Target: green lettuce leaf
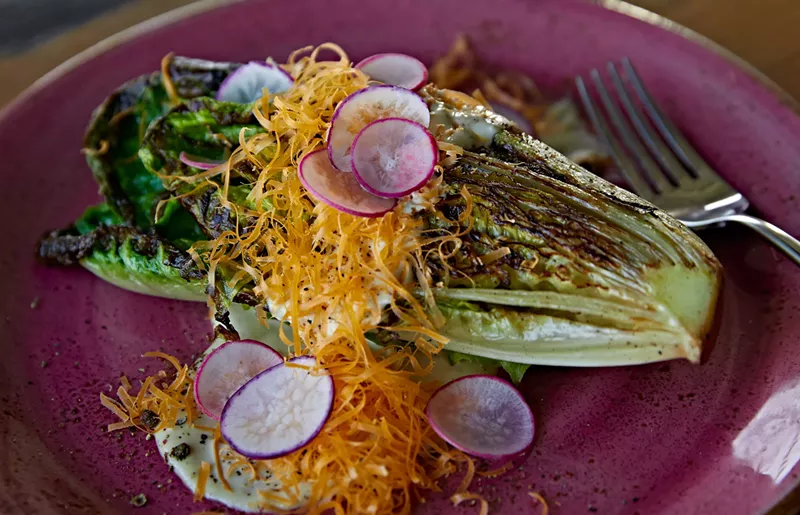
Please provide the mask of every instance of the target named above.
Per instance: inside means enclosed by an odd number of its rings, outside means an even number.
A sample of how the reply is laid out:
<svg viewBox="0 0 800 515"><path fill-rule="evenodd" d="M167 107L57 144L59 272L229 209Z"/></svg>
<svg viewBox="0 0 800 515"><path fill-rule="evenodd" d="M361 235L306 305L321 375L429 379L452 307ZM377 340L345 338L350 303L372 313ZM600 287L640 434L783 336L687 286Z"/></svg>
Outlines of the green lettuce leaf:
<svg viewBox="0 0 800 515"><path fill-rule="evenodd" d="M206 276L204 271L199 269L188 254L154 233L146 234L132 227L100 225L95 229L82 233L76 229L53 232L41 239L37 251L39 260L47 264L81 265L99 277L121 288L145 294L175 299L201 301L205 299Z"/></svg>
<svg viewBox="0 0 800 515"><path fill-rule="evenodd" d="M85 136L84 143L87 150L87 161L109 208L128 224L142 230L154 228L161 234L184 243L202 238L203 234L198 227L191 225L191 217L179 213L180 205L176 202L172 205L168 222L154 223L156 204L167 195L160 178L149 172L138 158L138 152L147 128L155 120L166 114L171 109L172 104L163 85L160 72L137 78L123 85L112 93L94 112ZM171 62L169 73L179 96L184 99L214 94L225 77L239 65L234 63L220 63L176 57ZM104 152L94 152L104 148Z"/></svg>
<svg viewBox="0 0 800 515"><path fill-rule="evenodd" d="M487 370L493 370L500 368L506 371L514 384L519 384L522 380L526 371L530 368L530 364L524 364L471 355L453 351L447 351L450 363L454 365L463 361L478 363Z"/></svg>

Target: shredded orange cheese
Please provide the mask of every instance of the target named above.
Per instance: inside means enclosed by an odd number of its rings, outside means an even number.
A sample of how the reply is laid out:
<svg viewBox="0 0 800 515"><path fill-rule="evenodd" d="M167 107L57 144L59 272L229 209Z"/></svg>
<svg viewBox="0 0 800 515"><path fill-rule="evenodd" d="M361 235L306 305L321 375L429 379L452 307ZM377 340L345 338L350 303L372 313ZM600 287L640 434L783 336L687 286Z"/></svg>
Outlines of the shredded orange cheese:
<svg viewBox="0 0 800 515"><path fill-rule="evenodd" d="M549 506L544 498L540 493L536 492L529 492L529 496L534 500L535 505L540 505L542 508L540 515L548 515L549 510Z"/></svg>
<svg viewBox="0 0 800 515"><path fill-rule="evenodd" d="M166 378L167 374L162 370L155 375L146 378L138 392L134 396L130 382L124 375L120 379L121 385L116 391L118 400L114 400L102 393L100 394L101 404L116 415L121 421L109 425L108 430L113 431L129 427L134 427L147 432L155 432L165 428L170 428L176 425L179 413L184 412L188 423L192 423L196 409L193 397L192 380L188 374L188 365L182 365L175 357L159 352L151 352L144 355L146 357L159 357L169 362L176 369L176 378L169 384L160 389L155 383L160 379ZM159 419L158 425L154 428L145 427L140 419L145 409L153 412Z"/></svg>
<svg viewBox="0 0 800 515"><path fill-rule="evenodd" d="M169 53L161 60L161 78L162 84L169 98L172 105L179 105L180 99L169 72L169 68L175 53Z"/></svg>
<svg viewBox="0 0 800 515"><path fill-rule="evenodd" d="M487 266L501 259L512 252L509 247L501 247L482 255L478 258L482 265Z"/></svg>
<svg viewBox="0 0 800 515"><path fill-rule="evenodd" d="M492 478L497 477L503 474L509 470L513 467L513 461L508 461L502 466L492 470L476 472L483 477Z"/></svg>
<svg viewBox="0 0 800 515"><path fill-rule="evenodd" d="M454 506L456 506L466 501L471 501L469 500L478 501L480 504L479 515L488 515L489 512L488 503L486 499L480 495L475 493L458 493L450 497L450 499Z"/></svg>
<svg viewBox="0 0 800 515"><path fill-rule="evenodd" d="M200 470L198 474L197 483L195 491L194 499L196 502L202 500L205 496L205 491L208 479L209 479L211 471L211 464L205 461L204 460L201 464Z"/></svg>
<svg viewBox="0 0 800 515"><path fill-rule="evenodd" d="M222 460L220 454L220 445L222 441L222 437L219 425L214 431L213 444L213 449L216 460L216 469L217 475L222 483L225 490L232 491L229 483L222 469Z"/></svg>
<svg viewBox="0 0 800 515"><path fill-rule="evenodd" d="M84 148L80 151L84 154L94 157L98 157L103 155L107 153L110 147L109 141L105 140L100 140L100 147L97 149Z"/></svg>
<svg viewBox="0 0 800 515"><path fill-rule="evenodd" d="M419 489L438 491L437 480L466 464L466 474L452 502L480 499L482 515L489 508L485 500L467 492L475 472L475 463L460 451L450 448L432 431L423 412L430 393L418 380L431 371L433 357L448 340L437 331L443 320L434 300L425 261L434 253L443 264L456 253L462 235L471 228L472 201L466 188L461 191L467 205L459 220L447 220L440 211L435 214L455 231L427 238L421 219L401 206L382 217L369 219L342 213L313 198L300 183L296 166L303 156L323 146L334 110L345 97L368 86L368 77L352 67L347 55L336 45L326 44L293 52L284 68L296 79L293 87L278 96L266 92L253 113L266 132L256 135L240 134L239 143L226 164L193 177L164 177L189 184L212 185L220 190L223 205L237 215L246 215L253 223L221 234L213 241L199 242L189 250L194 260L207 270L211 288L223 280L226 292L249 286L275 317L291 323L291 337L281 329L281 339L295 355L312 354L334 379L337 394L331 415L320 434L305 448L278 459L249 461L214 437L217 473L223 480L244 467L256 478L268 471L284 486L280 496L261 490L258 495L272 504L301 503L300 484L309 484L311 490L303 511L310 513L410 513ZM192 417L191 378L185 365L162 353L147 353L169 361L177 371L173 384L158 384L163 377L148 378L135 396L124 385L118 393L119 403L104 396L101 401L121 419L120 424L136 425L143 409L152 409L162 419L157 429L174 426L180 408ZM244 206L227 198L233 166L245 160L260 171ZM433 211L443 189L441 167L435 180L414 195L414 208ZM364 335L378 328L396 332L406 341L373 352ZM202 498L212 465L203 462L195 498ZM171 55L162 61L163 84L172 98L176 91L167 74ZM439 144L447 159L456 159L464 151L455 145ZM328 62L318 59L322 52L334 52L339 58ZM220 463L223 455L233 463L223 471ZM387 328L385 321L387 311L397 323ZM256 310L265 323L265 310ZM470 96L463 102L478 103Z"/></svg>
<svg viewBox="0 0 800 515"><path fill-rule="evenodd" d="M410 513L414 489L437 489L436 479L454 470L453 464L466 462L462 452L446 448L428 425L424 411L429 394L417 380L429 371L431 355L439 351L447 340L436 331L442 319L435 304L425 272L426 248L434 248L440 255L458 235L424 238L422 220L400 207L377 220L344 214L315 199L301 186L296 165L305 154L323 146L333 112L340 101L368 85L368 77L352 67L348 56L336 45L327 44L292 55L284 68L293 75L296 85L277 97L266 93L253 112L266 132L256 135L240 134L240 147L233 151L227 165L200 178L185 177L186 182L215 180L228 209L256 220L246 230L226 231L213 241L197 243L191 250L195 261L207 268L210 281L225 280L229 292L249 284L275 317L291 322L291 336L281 333L281 338L295 355L312 353L335 381L338 394L326 428L303 450L255 466L267 468L290 491L303 481L311 484L308 512L318 513L334 505L349 513ZM245 160L261 170L248 198L250 208L226 200L232 165ZM402 332L403 338L418 344L389 346L376 354L370 349L364 333L380 328ZM439 198L442 174L415 197L417 207L431 210ZM400 325L387 328L381 324L388 309ZM322 51L337 53L338 60L324 61L317 59ZM421 300L413 293L418 286L425 292ZM236 462L227 474L244 465Z"/></svg>

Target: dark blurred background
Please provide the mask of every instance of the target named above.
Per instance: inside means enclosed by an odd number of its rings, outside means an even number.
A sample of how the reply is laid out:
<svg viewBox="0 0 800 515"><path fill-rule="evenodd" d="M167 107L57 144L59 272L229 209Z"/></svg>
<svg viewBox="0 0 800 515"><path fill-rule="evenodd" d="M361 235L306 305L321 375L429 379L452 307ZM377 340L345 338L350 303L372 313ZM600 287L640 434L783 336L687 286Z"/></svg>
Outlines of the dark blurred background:
<svg viewBox="0 0 800 515"><path fill-rule="evenodd" d="M76 26L84 23L95 17L120 6L131 0L0 0L0 56L23 50Z"/></svg>
<svg viewBox="0 0 800 515"><path fill-rule="evenodd" d="M101 40L137 23L167 11L193 2L193 0L0 0L0 106L4 105L39 77L73 55ZM795 36L800 20L800 0L633 0L633 3L674 20L716 41L751 63L769 76L796 98L800 97L800 39ZM314 3L324 0L305 0Z"/></svg>

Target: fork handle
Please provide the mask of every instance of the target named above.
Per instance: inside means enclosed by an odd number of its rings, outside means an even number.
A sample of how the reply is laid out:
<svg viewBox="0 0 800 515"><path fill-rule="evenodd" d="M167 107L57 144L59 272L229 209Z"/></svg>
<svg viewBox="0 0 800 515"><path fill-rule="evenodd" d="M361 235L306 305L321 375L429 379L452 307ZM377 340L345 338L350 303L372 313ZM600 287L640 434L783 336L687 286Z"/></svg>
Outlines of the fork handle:
<svg viewBox="0 0 800 515"><path fill-rule="evenodd" d="M702 223L696 222L687 224L691 227L699 227L724 222L737 222L749 227L771 242L775 246L786 254L793 261L800 266L800 241L775 225L768 222L752 216L744 214L733 214L702 221Z"/></svg>

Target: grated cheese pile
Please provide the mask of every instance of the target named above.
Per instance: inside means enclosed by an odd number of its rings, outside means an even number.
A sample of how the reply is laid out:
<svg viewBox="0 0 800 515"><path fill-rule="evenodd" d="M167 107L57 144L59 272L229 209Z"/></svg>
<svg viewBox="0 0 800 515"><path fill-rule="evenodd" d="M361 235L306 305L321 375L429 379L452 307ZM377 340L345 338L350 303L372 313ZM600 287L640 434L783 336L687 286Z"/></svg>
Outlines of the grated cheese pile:
<svg viewBox="0 0 800 515"><path fill-rule="evenodd" d="M143 357L155 357L167 360L175 369L175 377L170 383L165 382L169 374L162 370L155 375L146 378L142 383L137 393L133 394L131 382L123 375L120 380L121 384L117 390L117 402L101 392L101 403L119 417L119 421L108 426L109 431L133 427L152 434L165 428L176 427L180 413L186 413L186 423L192 424L196 412L192 386L193 382L187 365L182 365L177 358L161 352L147 352ZM155 420L152 416L158 417L157 425L150 427L147 422L142 420L146 410L152 413L150 420Z"/></svg>
<svg viewBox="0 0 800 515"><path fill-rule="evenodd" d="M424 411L430 393L418 380L432 369L432 358L447 341L436 331L442 320L432 295L424 261L434 252L444 262L457 246L459 233L427 238L421 220L413 215L416 210L433 210L442 192L442 168L425 188L381 218L366 218L344 214L311 197L298 178L297 163L306 154L322 147L336 105L349 95L368 86L368 77L351 66L349 58L337 45L327 44L294 52L283 68L293 76L296 85L277 97L266 92L253 111L266 132L248 137L244 129L228 164L197 176L180 178L186 182L209 184L219 189L225 206L253 223L221 234L216 240L198 243L190 250L196 262L207 269L212 290L220 280L228 293L249 285L274 317L291 322L291 335L280 334L294 355L313 354L334 380L337 393L332 414L321 432L307 447L281 458L249 462L244 457L224 472L227 477L244 467L254 474L263 466L290 492L299 495L298 484L308 482L313 486L304 513L409 513L421 489L438 491L437 480L467 464L467 474L452 501L478 498L466 492L476 469L470 457L447 446L429 427ZM159 428L174 426L179 406L193 413L189 373L172 358L179 375L164 391L154 387L156 380L148 379L135 400L121 387L119 404L103 395L103 403L122 418L113 428L139 426L137 418L146 407L160 416ZM260 171L245 206L227 200L232 167L244 160ZM379 328L398 332L406 342L372 351L364 335ZM388 309L400 323L394 327L381 326ZM458 223L468 221L472 204L467 191L462 189L468 206ZM322 51L335 52L338 61L317 60ZM267 503L285 501L266 491L259 493ZM215 439L215 446L230 459L232 451ZM203 477L208 477L209 465L204 463ZM267 313L259 309L259 316L266 322ZM412 291L425 292L420 300ZM442 149L451 157L454 149Z"/></svg>

